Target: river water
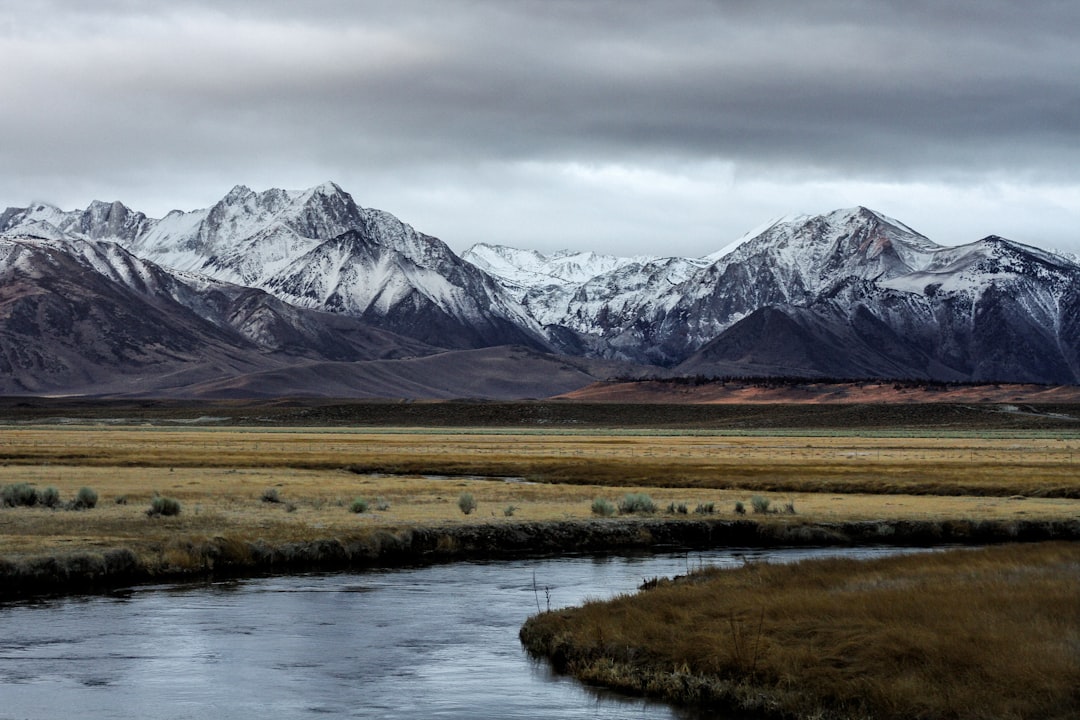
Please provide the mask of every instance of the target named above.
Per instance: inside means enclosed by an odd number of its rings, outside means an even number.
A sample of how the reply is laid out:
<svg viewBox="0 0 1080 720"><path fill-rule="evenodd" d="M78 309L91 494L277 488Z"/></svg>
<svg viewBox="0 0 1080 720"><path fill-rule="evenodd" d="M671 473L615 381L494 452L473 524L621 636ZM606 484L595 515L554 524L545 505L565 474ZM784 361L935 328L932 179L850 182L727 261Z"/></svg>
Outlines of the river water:
<svg viewBox="0 0 1080 720"><path fill-rule="evenodd" d="M454 564L342 574L303 575L168 586L141 586L113 594L0 605L0 720L140 718L144 719L229 718L233 720L299 718L693 718L664 705L596 690L552 673L545 664L529 658L516 639L520 625L538 609L556 608L634 590L646 578L676 575L703 564L727 566L758 559L785 562L807 557L839 554L869 556L902 551L895 548L724 550L622 557L562 557Z"/></svg>

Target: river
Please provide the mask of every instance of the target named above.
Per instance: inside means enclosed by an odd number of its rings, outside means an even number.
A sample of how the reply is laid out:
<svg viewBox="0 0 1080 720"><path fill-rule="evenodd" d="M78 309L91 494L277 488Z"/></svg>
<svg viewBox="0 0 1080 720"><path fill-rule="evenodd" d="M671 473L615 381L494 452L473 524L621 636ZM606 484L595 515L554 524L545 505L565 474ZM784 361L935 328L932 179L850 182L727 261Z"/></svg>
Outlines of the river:
<svg viewBox="0 0 1080 720"><path fill-rule="evenodd" d="M103 720L109 718L263 720L289 718L676 718L694 717L663 705L587 688L528 657L516 639L519 626L538 609L556 608L634 590L646 578L681 574L698 565L735 565L751 559L785 562L805 557L842 554L869 556L903 551L896 548L803 549L733 549L633 556L535 558L368 571L354 574L300 575L177 585L140 586L109 594L0 605L0 720L57 719Z"/></svg>

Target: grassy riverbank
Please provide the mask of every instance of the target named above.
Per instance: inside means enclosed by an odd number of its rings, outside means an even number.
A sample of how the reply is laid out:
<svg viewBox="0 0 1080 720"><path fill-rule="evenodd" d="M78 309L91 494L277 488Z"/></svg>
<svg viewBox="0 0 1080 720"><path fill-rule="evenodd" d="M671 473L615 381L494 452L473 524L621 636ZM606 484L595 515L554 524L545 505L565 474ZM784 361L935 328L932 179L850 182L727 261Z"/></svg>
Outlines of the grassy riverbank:
<svg viewBox="0 0 1080 720"><path fill-rule="evenodd" d="M0 570L61 589L89 576L180 577L230 568L256 571L370 561L400 552L414 560L431 549L408 539L427 532L443 533L444 556L453 557L467 528L490 527L503 534L527 525L529 542L546 551L575 548L594 531L551 532L564 545L546 544L542 528L626 522L627 518L597 519L591 508L598 497L615 504L627 493L648 493L658 508L652 517L670 522L752 523L757 530L743 542L877 542L895 536L916 542L999 541L1012 537L1071 537L1080 512L1080 439L1025 432L1015 437L979 437L971 434L898 437L690 434L672 430L628 433L620 429L579 431L426 429L140 427L66 424L0 427L0 487L24 484L43 493L55 488L53 507L0 507ZM655 540L651 530L640 540L596 540L594 548L646 547ZM67 509L82 487L90 487L100 498L93 509ZM147 514L156 495L178 502L179 516ZM478 507L467 515L458 506L461 495L470 494ZM754 513L755 495L770 511ZM856 528L862 525L882 528L869 533Z"/></svg>
<svg viewBox="0 0 1080 720"><path fill-rule="evenodd" d="M703 703L796 718L950 718L978 720L996 718L1075 718L1080 710L1080 543L1047 543L948 552L871 561L821 560L791 565L751 565L733 570L706 570L676 582L663 582L638 594L539 615L529 620L520 633L526 646L584 681L687 703Z"/></svg>

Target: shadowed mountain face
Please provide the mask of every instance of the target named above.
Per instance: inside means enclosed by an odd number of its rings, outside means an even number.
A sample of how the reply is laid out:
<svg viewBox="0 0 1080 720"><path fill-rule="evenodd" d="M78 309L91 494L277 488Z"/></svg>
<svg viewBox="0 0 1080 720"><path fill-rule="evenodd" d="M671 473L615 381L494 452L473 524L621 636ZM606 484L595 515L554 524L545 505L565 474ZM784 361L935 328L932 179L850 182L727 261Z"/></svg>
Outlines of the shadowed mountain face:
<svg viewBox="0 0 1080 720"><path fill-rule="evenodd" d="M1080 383L1080 268L1072 260L994 236L960 247L941 247L902 224L863 207L778 222L723 252L705 258L623 257L568 252L545 254L479 245L459 257L443 244L382 211L362 208L340 187L329 183L304 191L268 190L259 194L239 185L211 208L153 219L117 203L94 203L84 211L64 212L46 205L7 209L0 219L0 393L281 394L431 397L523 397L558 393L609 375L671 372L694 375L788 375Z"/></svg>
<svg viewBox="0 0 1080 720"><path fill-rule="evenodd" d="M211 208L189 212L174 211L161 220L151 220L119 203L93 203L86 211L66 213L46 205L7 210L0 218L0 233L56 239L112 240L135 255L172 271L183 271L267 291L297 306L358 317L375 326L440 347L471 348L518 343L544 350L550 349L538 323L487 274L459 258L440 240L420 233L388 213L359 207L348 193L332 182L305 191L293 192L276 189L258 193L239 185Z"/></svg>
<svg viewBox="0 0 1080 720"><path fill-rule="evenodd" d="M968 246L943 250L930 269L875 282L850 280L806 305L780 304L759 309L720 334L676 368L680 373L709 374L731 367L774 368L773 372L808 376L914 378L949 380L1037 382L1070 384L1080 382L1080 340L1076 319L1080 309L1080 269L1061 258L992 236Z"/></svg>
<svg viewBox="0 0 1080 720"><path fill-rule="evenodd" d="M1055 383L1080 383L1077 301L1080 268L1070 259L993 236L961 247L941 247L899 222L862 207L821 216L776 223L701 267L640 279L639 264L628 263L602 271L568 291L565 285L552 286L535 257L524 256L515 271L505 269L519 256L487 246L465 253L504 275L508 287L525 285L530 307L541 306L552 342L567 351L653 363L687 374L916 378L951 380L1004 380ZM666 265L651 258L646 266L660 270ZM638 279L624 284L629 272Z"/></svg>
<svg viewBox="0 0 1080 720"><path fill-rule="evenodd" d="M0 238L0 394L98 394L173 397L259 397L289 395L336 397L470 397L500 399L544 397L575 389L611 375L632 373L634 369L618 363L558 357L522 347L505 346L476 351L448 351L376 328L354 317L298 308L265 292L182 273L173 274L133 256L115 244L89 241Z"/></svg>
<svg viewBox="0 0 1080 720"><path fill-rule="evenodd" d="M133 382L153 387L173 376L210 377L251 372L300 360L352 360L410 356L435 352L435 348L367 326L356 320L295 308L259 290L170 273L131 255L115 244L74 240L54 241L27 239L0 239L0 383L4 393L85 392L104 384Z"/></svg>

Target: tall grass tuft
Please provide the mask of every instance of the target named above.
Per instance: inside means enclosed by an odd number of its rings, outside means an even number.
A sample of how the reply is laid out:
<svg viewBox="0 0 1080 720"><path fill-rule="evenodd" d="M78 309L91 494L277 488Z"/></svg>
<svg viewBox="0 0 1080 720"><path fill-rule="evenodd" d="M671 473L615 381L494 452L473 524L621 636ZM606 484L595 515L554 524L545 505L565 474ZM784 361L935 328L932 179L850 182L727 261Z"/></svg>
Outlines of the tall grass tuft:
<svg viewBox="0 0 1080 720"><path fill-rule="evenodd" d="M458 506L463 514L468 515L477 508L477 504L472 494L467 492L460 495L458 501Z"/></svg>
<svg viewBox="0 0 1080 720"><path fill-rule="evenodd" d="M761 514L766 514L770 512L770 505L771 503L769 499L759 495L754 495L751 499L751 505L754 513Z"/></svg>
<svg viewBox="0 0 1080 720"><path fill-rule="evenodd" d="M89 487L81 487L78 491L73 503L73 507L80 510L85 509L91 509L97 506L98 500L98 493Z"/></svg>
<svg viewBox="0 0 1080 720"><path fill-rule="evenodd" d="M620 500L618 509L621 514L651 514L656 512L657 508L650 496L644 493L628 493Z"/></svg>
<svg viewBox="0 0 1080 720"><path fill-rule="evenodd" d="M597 498L592 502L591 509L593 514L603 517L612 517L616 512L616 508L614 504L603 498Z"/></svg>
<svg viewBox="0 0 1080 720"><path fill-rule="evenodd" d="M699 503L694 511L695 514L704 515L710 515L715 513L715 503L711 502L706 503Z"/></svg>

